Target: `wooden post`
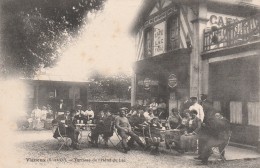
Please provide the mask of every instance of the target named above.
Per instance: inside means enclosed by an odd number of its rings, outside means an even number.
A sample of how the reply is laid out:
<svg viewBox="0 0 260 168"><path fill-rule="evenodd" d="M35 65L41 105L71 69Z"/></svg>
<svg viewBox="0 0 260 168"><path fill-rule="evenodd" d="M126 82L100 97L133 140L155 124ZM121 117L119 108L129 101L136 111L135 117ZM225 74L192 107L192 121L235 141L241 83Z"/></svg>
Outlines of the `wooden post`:
<svg viewBox="0 0 260 168"><path fill-rule="evenodd" d="M35 105L36 103L39 107L39 83L40 82L36 81L35 92Z"/></svg>
<svg viewBox="0 0 260 168"><path fill-rule="evenodd" d="M257 152L260 153L260 124L258 127L258 139L257 148ZM258 77L259 75L258 79L260 84L260 59L258 56L258 67L259 71L258 69ZM258 101L260 104L260 87L259 85L258 92Z"/></svg>
<svg viewBox="0 0 260 168"><path fill-rule="evenodd" d="M208 20L207 17L207 7L206 0L201 0L197 8L198 13L196 18L195 19L191 21L193 25L193 33L192 40L193 38L192 51L190 61L190 96L194 96L199 97L202 91L202 67L201 54L203 50L203 43L204 29L206 28L206 24Z"/></svg>
<svg viewBox="0 0 260 168"><path fill-rule="evenodd" d="M137 84L136 79L136 75L135 72L132 76L132 80L131 83L132 81L131 86L131 106L135 105L136 103L136 89L137 85L136 87Z"/></svg>

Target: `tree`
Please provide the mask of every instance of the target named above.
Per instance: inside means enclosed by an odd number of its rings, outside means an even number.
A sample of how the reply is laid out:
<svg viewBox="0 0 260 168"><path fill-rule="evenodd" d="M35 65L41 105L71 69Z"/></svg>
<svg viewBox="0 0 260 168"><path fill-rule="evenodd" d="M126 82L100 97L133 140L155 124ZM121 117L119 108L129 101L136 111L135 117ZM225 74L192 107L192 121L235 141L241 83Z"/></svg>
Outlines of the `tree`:
<svg viewBox="0 0 260 168"><path fill-rule="evenodd" d="M84 24L84 17L90 12L95 12L103 9L105 0L17 0L3 0L1 3L1 20L3 21L1 27L1 50L2 50L0 66L0 73L8 75L31 76L42 66L49 67L55 65L61 53L62 47L71 40L73 36L77 35L79 28Z"/></svg>
<svg viewBox="0 0 260 168"><path fill-rule="evenodd" d="M111 76L105 76L97 72L93 72L93 74L91 77L91 81L92 81L89 85L89 95L91 96L90 99L95 100L101 100L122 99L126 99L126 100L130 99L130 93L129 88L131 85L131 77L125 74L118 74Z"/></svg>

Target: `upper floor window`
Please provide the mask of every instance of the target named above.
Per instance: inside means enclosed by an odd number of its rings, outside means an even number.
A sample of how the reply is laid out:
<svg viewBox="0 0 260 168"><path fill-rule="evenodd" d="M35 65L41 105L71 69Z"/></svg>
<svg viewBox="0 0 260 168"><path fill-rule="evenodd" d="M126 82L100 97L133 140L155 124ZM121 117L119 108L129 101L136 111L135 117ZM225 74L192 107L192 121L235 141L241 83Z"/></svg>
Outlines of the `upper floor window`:
<svg viewBox="0 0 260 168"><path fill-rule="evenodd" d="M145 31L145 39L144 46L145 46L144 48L145 56L152 56L152 52L153 48L152 45L153 47L153 32L152 30L154 29L150 28L147 28Z"/></svg>
<svg viewBox="0 0 260 168"><path fill-rule="evenodd" d="M178 17L176 16L172 16L168 19L167 24L167 47L168 51L175 50L173 49L179 48L179 28Z"/></svg>

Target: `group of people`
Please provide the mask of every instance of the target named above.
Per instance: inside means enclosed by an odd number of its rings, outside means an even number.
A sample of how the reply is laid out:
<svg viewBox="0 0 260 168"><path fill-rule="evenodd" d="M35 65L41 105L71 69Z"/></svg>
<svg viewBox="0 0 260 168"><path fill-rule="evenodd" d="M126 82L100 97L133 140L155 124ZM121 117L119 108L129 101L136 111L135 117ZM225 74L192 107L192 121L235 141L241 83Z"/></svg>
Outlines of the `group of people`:
<svg viewBox="0 0 260 168"><path fill-rule="evenodd" d="M60 101L60 107L59 105L55 113L55 117L52 122L52 126L57 126L55 131L54 129L54 131L53 138L57 138L61 135L65 135L69 137L72 141L71 146L73 149L80 150L78 142L80 130L81 128L76 125L78 124L82 124L93 123L93 120L95 115L92 109L91 105L89 105L86 111L82 111L82 106L83 105L79 104L76 105L76 109L72 109L69 111L65 111L65 104L63 104L63 100Z"/></svg>
<svg viewBox="0 0 260 168"><path fill-rule="evenodd" d="M104 106L103 110L95 115L90 106L88 106L88 111L83 111L81 105L77 105L77 109L70 112L65 119L65 125L68 125L63 129L67 130L68 136L70 136L72 141L72 147L75 149L79 149L78 144L78 139L79 131L75 124L93 122L94 117L96 126L96 127L91 130L90 143L96 148L98 145L99 136L102 135L104 141L106 146L110 137L113 135L115 128L122 141L123 151L126 153L131 149L135 141L141 148L146 149L151 146L151 139L148 138L155 129L164 130L166 129L171 130L178 130L180 134L178 141L174 141L175 148L178 152L183 153L190 150L195 151L198 149L199 156L194 159L200 159L202 164L207 164L209 156L211 155L211 147L219 147L219 151L223 151L228 141L230 134L229 121L223 117L220 113L213 108L212 103L209 102L206 95L202 95L199 103L197 97L191 97L190 100L183 103L180 111L174 108L166 121L165 125L160 124L160 118L155 113L155 106L152 105L144 108L141 106L135 106L130 109L124 108L120 109L119 115L112 114L111 110L108 106ZM142 132L145 138L145 143L141 141L138 133ZM163 141L162 137L158 134L156 142L159 143ZM55 121L61 128L63 124L59 122L58 116ZM169 148L169 141L165 138L166 148ZM58 133L54 133L54 137L57 137ZM146 128L149 128L149 136ZM130 136L130 140L126 139ZM220 153L224 156L224 152Z"/></svg>
<svg viewBox="0 0 260 168"><path fill-rule="evenodd" d="M41 107L43 108L38 108L40 107L36 104L34 109L32 110L30 118L28 118L28 121L27 119L29 125L28 126L28 127L32 127L32 129L41 129L48 126L46 126L46 121L53 118L53 113L51 109L51 107L50 105L44 106Z"/></svg>
<svg viewBox="0 0 260 168"><path fill-rule="evenodd" d="M147 108L151 110L155 116L156 116L160 119L166 119L168 117L167 112L167 107L165 102L161 97L157 103L156 98L152 98L151 100L149 99L147 99L144 101L145 103L141 105L137 105L140 107ZM135 107L132 107L132 110L136 110L137 107L133 106Z"/></svg>
<svg viewBox="0 0 260 168"><path fill-rule="evenodd" d="M172 109L172 113L167 120L166 128L170 129L174 129L179 131L180 135L179 139L174 141L175 149L181 153L191 150L192 151L196 151L198 147L198 152L199 156L194 159L202 160L201 161L202 164L207 164L212 151L211 152L212 147L218 147L220 151L223 151L228 141L230 134L230 130L229 121L221 115L218 111L214 109L212 103L207 100L207 95L202 94L200 104L198 101L197 97L191 97L189 101L187 101L182 104L182 108L180 112L176 109ZM169 147L169 143L166 139L166 147ZM222 156L224 157L225 152L221 152Z"/></svg>

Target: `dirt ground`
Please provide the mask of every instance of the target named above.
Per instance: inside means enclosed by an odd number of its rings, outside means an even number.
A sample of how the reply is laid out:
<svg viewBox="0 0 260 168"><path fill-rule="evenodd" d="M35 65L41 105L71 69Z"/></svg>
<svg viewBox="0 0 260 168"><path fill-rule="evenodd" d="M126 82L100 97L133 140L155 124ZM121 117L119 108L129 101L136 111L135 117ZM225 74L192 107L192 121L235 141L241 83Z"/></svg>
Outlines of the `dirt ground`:
<svg viewBox="0 0 260 168"><path fill-rule="evenodd" d="M1 162L0 166L5 168L6 167L49 167L59 168L68 167L93 167L97 168L102 167L109 167L132 168L142 167L151 168L157 167L186 168L200 167L202 168L206 167L217 168L221 167L234 168L257 168L260 164L260 160L239 160L224 162L212 162L206 166L197 165L199 162L192 159L197 155L193 153L186 153L181 155L174 151L169 151L162 149L160 155L152 155L147 151L143 151L137 148L130 151L126 154L119 151L109 143L109 148L104 148L104 145L97 148L90 147L87 142L87 132L83 134L82 140L83 142L81 146L82 150L69 150L63 149L58 152L57 149L58 145L57 140L52 137L52 133L50 130L34 131L25 130L27 131L17 131L12 135L9 148L7 145L1 148L8 152L3 152L1 159L7 160L5 162ZM115 144L119 142L116 136L113 136L112 141Z"/></svg>

